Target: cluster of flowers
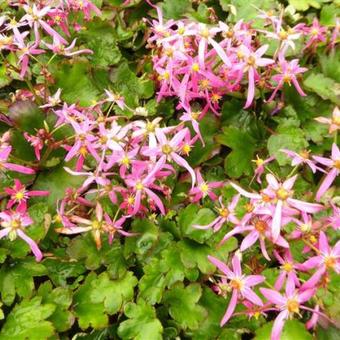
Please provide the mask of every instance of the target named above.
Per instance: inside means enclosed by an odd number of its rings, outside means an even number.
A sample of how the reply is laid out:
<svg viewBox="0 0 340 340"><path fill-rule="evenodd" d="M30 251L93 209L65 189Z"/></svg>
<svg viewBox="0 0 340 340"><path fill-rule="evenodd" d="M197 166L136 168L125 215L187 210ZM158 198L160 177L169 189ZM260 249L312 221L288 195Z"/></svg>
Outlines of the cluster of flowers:
<svg viewBox="0 0 340 340"><path fill-rule="evenodd" d="M6 14L0 16L0 51L9 52L14 53L17 59L17 68L13 71L20 71L20 77L23 78L26 74L29 67L30 59L36 60L35 56L48 52L53 52L54 55L60 55L69 57L84 53L93 53L89 49L75 50L76 38L69 44L61 34L57 32L56 27L60 28L67 37L71 37L69 18L72 14L79 12L83 13L85 20L89 20L92 12L99 15L100 13L99 9L89 1L85 0L61 0L59 1L50 1L51 5L45 5L46 1L36 1L32 6L30 1L11 2L11 6L15 9L22 9L25 14L18 20L13 16ZM72 26L75 31L79 31L82 27L77 21Z"/></svg>
<svg viewBox="0 0 340 340"><path fill-rule="evenodd" d="M289 28L283 21L282 16L278 17L271 12L260 11L259 18L264 19L264 25L268 30L253 29L251 23L241 20L232 26L220 21L215 25L209 25L188 20L172 20L164 21L161 10L157 6L158 19L151 22L151 35L148 41L149 46L153 51L153 63L159 83L158 99L175 95L180 100L178 106L186 111L182 118L185 121L191 121L197 131L197 120L201 119L209 109L219 115L219 102L223 95L228 94L239 96L247 90L246 108L250 107L254 101L256 88L264 94L272 92L267 101L272 101L285 84L293 84L300 95L305 95L299 84L299 78L307 69L299 66L299 59L288 60L286 55L294 53L295 41L301 41L305 38L304 53L314 52L318 45L328 43L330 47L334 46L338 33L338 26L332 33L328 32L326 27L320 25L316 17L310 26L301 23ZM269 44L260 45L263 40L278 42L272 58L262 57L268 52ZM202 101L203 109L199 112L191 112L190 103L198 100Z"/></svg>
<svg viewBox="0 0 340 340"><path fill-rule="evenodd" d="M266 175L266 186L259 192L248 192L235 183L229 183L238 193L228 205L214 191L228 183L205 181L199 169L193 169L185 159L198 139L204 142L199 131L199 121L209 109L218 115L218 101L224 93L242 92L244 85L248 86L247 107L253 102L256 87L274 91L268 100L272 100L284 83L292 83L303 96L297 76L306 70L298 66L298 59L287 61L285 56L288 49L294 47L294 41L303 35L309 37L305 48L309 50L326 41L326 30L315 21L311 27L301 24L289 29L283 25L282 19L266 13L260 14L274 31L261 31L252 29L249 23L239 22L232 28L221 22L215 27L184 21L163 21L161 11L157 8L159 19L152 22L152 34L148 41L150 45L156 44L157 53L154 57L154 64L160 80L159 98L176 95L179 99L178 108L185 111L178 125L163 127L159 117L151 121L138 119L126 122L126 118L109 114L116 107L139 113L126 105L123 97L108 90L102 100L87 108L74 104L69 105L61 100L61 89L46 99L43 93L27 91L26 98L39 98L45 102L40 107L56 118L53 127L46 126L33 134L25 134L26 139L34 149L38 164L53 150L61 147L66 151L65 162L75 160L75 168L64 167L66 172L83 179L79 188L70 188L58 203L55 221L58 225L57 232L68 234L91 232L99 249L105 233L110 243L116 235L133 236L124 226L130 217L144 217L155 213L166 214L166 200L170 201L172 192L166 178L185 168L191 179L191 188L188 195L192 202L198 202L207 197L220 203L217 209L219 216L209 225L195 227L217 231L228 222L235 227L224 236L222 243L234 235L247 233L232 261L233 270L212 256L208 258L224 273L214 289L223 296L232 290L229 306L220 324L225 324L234 313L238 301L242 301L249 316L256 316L271 311L279 311L274 325L272 339L279 339L285 320L302 309L313 313L307 327L314 327L320 318L328 318L319 310L323 307L318 303L312 308L304 305L327 280L330 270L340 273L340 242L330 248L326 233L328 228L340 229L340 209L332 202L328 205L306 202L295 198L293 189L297 174L280 183L271 172ZM43 52L41 45L56 54L70 56L80 53L92 53L88 50L73 51L75 40L67 47L67 41L54 29L57 24L68 37L68 14L73 11L82 11L86 20L90 18L91 12L99 13L97 8L88 1L68 0L52 6L44 6L41 1L31 7L24 1L12 4L23 8L26 14L17 22L8 16L1 17L0 48L18 55L18 69L23 78L27 72L30 58ZM24 233L24 228L33 223L26 210L29 197L49 195L47 191L30 191L16 178L13 187L4 189L8 199L6 210L0 213L1 237L8 236L12 241L17 235L28 243L39 261L43 255L35 242ZM241 266L241 253L254 245L258 240L264 259L271 260L265 244L271 244L274 256L282 267L273 289L259 288L268 302L264 303L251 288L265 281L262 275L243 276ZM316 201L320 200L340 172L340 150L334 142L330 158L311 156L309 152L295 153L289 150L281 150L291 157L293 166L309 166L313 172L320 171L326 174L316 195ZM0 165L3 172L7 170L33 175L37 169L11 163L10 133L2 135L0 146ZM305 263L297 263L293 258L288 241L302 240L305 244L304 253L310 257ZM272 60L263 57L269 46L259 46L258 33L280 42ZM330 133L336 133L340 126L339 110L335 108L331 119L319 118L319 122L329 124ZM272 156L266 160L256 159L255 177L260 185L268 163L274 160ZM244 216L240 217L236 212L241 196L249 199ZM191 101L205 99L205 108L198 113L191 111ZM74 132L61 140L56 140L55 133L66 126ZM332 209L330 216L313 221L312 214ZM303 281L300 273L316 269L309 279ZM288 233L285 227L292 223L296 225L295 231ZM192 135L185 123L191 122L196 135ZM44 33L52 44L42 39ZM248 74L248 81L244 82L244 74ZM285 294L279 293L285 284ZM112 203L108 209L105 199ZM336 40L333 33L330 44ZM34 42L24 41L34 37Z"/></svg>

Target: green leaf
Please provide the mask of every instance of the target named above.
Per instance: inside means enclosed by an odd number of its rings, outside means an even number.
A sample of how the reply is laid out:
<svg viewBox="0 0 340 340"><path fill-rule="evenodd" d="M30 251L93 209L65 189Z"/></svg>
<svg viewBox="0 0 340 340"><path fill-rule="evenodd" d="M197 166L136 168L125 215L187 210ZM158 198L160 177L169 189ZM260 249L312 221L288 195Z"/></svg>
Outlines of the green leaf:
<svg viewBox="0 0 340 340"><path fill-rule="evenodd" d="M185 14L191 10L192 10L191 3L189 0L165 0L162 5L162 7L163 13L165 18L170 19L178 19L182 18Z"/></svg>
<svg viewBox="0 0 340 340"><path fill-rule="evenodd" d="M72 325L74 321L74 317L72 313L68 310L71 305L72 301L72 291L66 288L58 287L52 290L52 285L50 281L48 281L39 286L38 295L42 296L42 302L52 304L56 307L53 313L49 318L50 321L52 321L54 326L58 332L64 332L69 329Z"/></svg>
<svg viewBox="0 0 340 340"><path fill-rule="evenodd" d="M255 141L250 135L250 134L234 127L228 127L223 129L223 134L216 137L217 142L223 145L229 146L232 150L228 155L225 160L225 168L226 172L230 177L237 178L244 174L251 175L252 171L251 160L253 159L254 153L256 148Z"/></svg>
<svg viewBox="0 0 340 340"><path fill-rule="evenodd" d="M94 289L89 295L89 299L94 303L104 303L105 311L111 315L116 313L121 310L124 304L133 298L134 292L134 288L137 284L138 281L132 272L127 272L123 278L116 280L111 280L108 275L109 274L105 273L100 274L97 279L93 281L92 285Z"/></svg>
<svg viewBox="0 0 340 340"><path fill-rule="evenodd" d="M340 13L340 9L339 4L331 3L332 4L322 6L320 14L320 24L323 25L327 26L331 26L336 24L336 18L339 17ZM338 73L340 72L338 69Z"/></svg>
<svg viewBox="0 0 340 340"><path fill-rule="evenodd" d="M312 340L312 336L306 329L303 323L296 320L289 320L285 322L282 334L279 340ZM270 339L270 335L272 330L273 322L268 322L263 327L259 328L256 332L255 340L266 340Z"/></svg>
<svg viewBox="0 0 340 340"><path fill-rule="evenodd" d="M49 171L40 173L37 178L33 186L33 190L46 190L50 193L48 197L35 198L34 202L35 201L39 202L43 202L48 205L51 210L55 211L57 201L64 197L66 188L77 188L84 181L84 177L80 176L74 176L66 172L63 167L66 164L63 164Z"/></svg>
<svg viewBox="0 0 340 340"><path fill-rule="evenodd" d="M270 155L275 157L279 164L280 165L286 165L291 163L291 161L284 153L279 150L284 149L288 149L293 151L300 152L305 149L308 145L303 130L299 127L300 123L295 110L291 106L287 106L284 111L285 115L284 118L280 118L278 126L276 130L276 134L271 135L268 140L267 145L268 150Z"/></svg>
<svg viewBox="0 0 340 340"><path fill-rule="evenodd" d="M125 306L124 311L125 314L128 319L120 323L118 330L118 335L123 339L145 340L143 339L162 340L163 327L159 320L157 319L155 311L153 307L146 304L145 300L139 299L138 304L133 303L129 303Z"/></svg>
<svg viewBox="0 0 340 340"><path fill-rule="evenodd" d="M304 81L304 87L308 90L314 92L319 95L322 99L327 100L331 100L334 104L340 105L340 84L336 82L332 79L327 77L320 73L310 73L308 77Z"/></svg>
<svg viewBox="0 0 340 340"><path fill-rule="evenodd" d="M299 11L305 11L309 9L309 7L313 7L317 9L319 9L322 2L325 2L322 0L288 0L289 4Z"/></svg>
<svg viewBox="0 0 340 340"><path fill-rule="evenodd" d="M0 284L1 298L3 302L7 305L11 305L13 303L16 293L21 297L26 298L30 297L34 289L34 277L42 276L46 274L46 269L43 264L39 264L33 258L28 258L24 260L19 260L14 263L10 265L4 264L1 266L0 273Z"/></svg>
<svg viewBox="0 0 340 340"><path fill-rule="evenodd" d="M104 328L108 325L108 316L105 312L105 309L103 303L93 303L89 297L96 288L93 285L97 278L95 273L90 273L86 278L85 282L80 286L74 294L73 301L74 299L74 312L78 320L79 328L85 329L91 327L95 329L99 329Z"/></svg>
<svg viewBox="0 0 340 340"><path fill-rule="evenodd" d="M201 296L202 292L201 286L197 283L190 284L186 288L182 283L177 285L170 290L166 292L163 299L165 304L169 306L169 313L174 320L184 329L195 329L199 328L200 324L206 315L206 311L203 307L198 304L198 302Z"/></svg>
<svg viewBox="0 0 340 340"><path fill-rule="evenodd" d="M97 88L94 84L90 72L90 68L89 64L82 62L78 62L73 64L59 64L58 70L54 74L56 81L56 88L62 88L62 99L69 103L74 103L78 102L81 106L89 106L93 104L99 97L99 92Z"/></svg>
<svg viewBox="0 0 340 340"><path fill-rule="evenodd" d="M99 268L102 264L106 265L113 266L108 269L114 271L115 275L124 274L125 270L125 261L122 254L122 249L120 244L118 240L113 241L111 245L106 241L108 240L103 240L101 249L98 250L91 234L92 233L86 233L86 234L78 236L72 240L70 244L67 249L67 253L71 258L79 261L83 261L87 269L94 270Z"/></svg>
<svg viewBox="0 0 340 340"><path fill-rule="evenodd" d="M116 42L115 35L115 31L114 26L110 25L108 21L104 21L96 19L88 23L86 30L80 32L80 36L86 41L86 46L94 52L92 55L88 55L88 59L90 60L92 65L101 67L105 67L117 64L121 59L121 54Z"/></svg>
<svg viewBox="0 0 340 340"><path fill-rule="evenodd" d="M0 338L3 340L14 340L12 339L21 340L38 340L50 338L54 333L54 329L52 323L45 320L52 315L55 310L55 306L52 304L42 304L42 298L37 296L30 300L25 300L14 307L7 317L0 334Z"/></svg>
<svg viewBox="0 0 340 340"><path fill-rule="evenodd" d="M197 340L216 339L223 329L220 326L220 322L225 312L226 308L226 300L212 291L213 290L205 286L202 296L200 300L200 304L208 311L208 315L200 325L200 326L193 334L192 339ZM235 338L230 337L224 339L238 339L237 334ZM222 337L219 338L222 339Z"/></svg>
<svg viewBox="0 0 340 340"><path fill-rule="evenodd" d="M212 229L206 230L200 230L192 226L195 225L207 225L215 219L215 214L209 209L205 208L201 209L195 204L190 204L184 209L179 213L178 219L178 223L182 231L183 235L200 243L204 243L204 241L208 239L212 234Z"/></svg>

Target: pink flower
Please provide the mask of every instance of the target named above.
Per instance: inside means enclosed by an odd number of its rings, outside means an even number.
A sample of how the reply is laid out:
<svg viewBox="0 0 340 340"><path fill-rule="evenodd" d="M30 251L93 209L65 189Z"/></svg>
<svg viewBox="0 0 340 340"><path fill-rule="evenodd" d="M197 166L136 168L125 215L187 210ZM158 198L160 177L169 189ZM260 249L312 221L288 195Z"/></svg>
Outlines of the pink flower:
<svg viewBox="0 0 340 340"><path fill-rule="evenodd" d="M200 172L199 169L196 169L197 186L191 189L188 195L192 195L192 202L197 202L208 195L209 196L211 200L217 200L217 195L211 190L213 189L221 187L224 185L224 182L211 182L209 183L204 181Z"/></svg>
<svg viewBox="0 0 340 340"><path fill-rule="evenodd" d="M0 213L0 219L2 220L0 223L1 227L5 229L0 231L0 239L6 236L8 236L11 241L15 240L17 236L18 236L28 244L36 258L37 261L41 261L43 255L35 241L25 234L23 230L25 228L33 223L32 219L24 212L4 211Z"/></svg>
<svg viewBox="0 0 340 340"><path fill-rule="evenodd" d="M305 49L312 47L317 47L314 45L316 45L320 42L325 42L327 37L327 27L325 27L321 26L317 18L315 17L311 26L304 29L305 34L307 34L309 38L305 47Z"/></svg>
<svg viewBox="0 0 340 340"><path fill-rule="evenodd" d="M232 295L226 312L221 321L220 325L223 326L230 318L234 312L239 296L240 296L244 299L246 299L258 306L263 306L261 299L257 296L251 288L256 285L263 282L266 279L261 275L251 275L247 276L242 274L241 265L240 259L238 255L234 255L232 259L232 266L233 270L230 270L228 266L216 258L211 256L208 256L209 261L213 264L224 274L223 278L229 280L227 284L232 290Z"/></svg>
<svg viewBox="0 0 340 340"><path fill-rule="evenodd" d="M285 149L281 149L280 151L284 152L286 155L292 159L292 163L291 164L292 166L296 166L301 164L305 164L309 166L313 173L317 172L315 171L318 170L323 171L323 170L316 166L314 162L310 159L310 152L306 150L304 150L299 153L297 153L293 151Z"/></svg>
<svg viewBox="0 0 340 340"><path fill-rule="evenodd" d="M306 95L301 88L299 84L296 76L307 71L307 68L299 67L298 63L298 59L291 60L289 62L285 60L283 56L279 56L279 67L280 73L273 76L272 78L277 84L271 96L268 100L269 101L273 100L277 92L283 87L286 82L290 87L292 82L298 93L302 96L306 96Z"/></svg>
<svg viewBox="0 0 340 340"><path fill-rule="evenodd" d="M298 176L296 175L290 178L281 184L276 179L272 174L268 174L266 178L269 185L267 189L263 192L276 199L273 219L272 224L273 239L276 241L280 233L281 226L282 220L282 215L284 206L292 207L301 211L312 213L318 212L323 209L323 206L318 204L305 202L292 198L293 194L292 188Z"/></svg>
<svg viewBox="0 0 340 340"><path fill-rule="evenodd" d="M178 153L180 152L183 141L188 134L191 134L187 128L183 128L173 136L172 140L168 140L162 128L156 128L155 132L158 142L158 147L144 151L147 156L160 156L160 157L155 167L161 168L167 161L173 161L180 166L185 168L190 174L192 179L192 188L196 181L196 177L194 171L185 159L181 157Z"/></svg>
<svg viewBox="0 0 340 340"><path fill-rule="evenodd" d="M291 253L289 250L285 250L285 251L282 257L277 251L273 251L276 258L280 264L280 273L274 285L275 289L279 291L283 287L285 280L290 280L294 282L295 286L299 287L300 285L299 279L298 279L296 270L300 269L299 265L295 264Z"/></svg>
<svg viewBox="0 0 340 340"><path fill-rule="evenodd" d="M214 232L216 232L221 229L224 223L230 222L234 224L238 224L240 222L239 221L235 215L235 208L237 205L239 199L239 195L235 195L232 200L231 203L227 206L224 205L222 200L222 196L219 197L219 202L220 206L215 208L219 215L216 219L209 224L204 226L198 225L193 225L194 228L201 229L206 229L213 228Z"/></svg>
<svg viewBox="0 0 340 340"><path fill-rule="evenodd" d="M256 156L256 160L251 160L256 164L256 168L254 174L256 177L257 182L260 184L262 183L261 178L261 177L265 170L265 165L269 163L275 159L274 155L266 159L259 158L257 154Z"/></svg>
<svg viewBox="0 0 340 340"><path fill-rule="evenodd" d="M271 340L279 340L286 320L295 313L299 314L300 309L311 310L307 307L301 305L310 299L315 293L315 289L310 289L297 291L293 280L288 279L286 284L286 288L285 295L280 294L278 291L270 289L264 288L260 288L261 293L268 299L268 301L276 305L280 312L276 318L273 327L271 335Z"/></svg>
<svg viewBox="0 0 340 340"><path fill-rule="evenodd" d="M302 264L301 263L300 269L306 271L315 268L317 269L310 279L303 284L302 289L308 289L314 287L320 280L323 274L327 272L328 270L333 269L336 273L340 274L340 241L337 242L333 248L330 247L328 241L326 234L321 230L319 238L319 243L318 247L319 251L318 255L310 258Z"/></svg>
<svg viewBox="0 0 340 340"><path fill-rule="evenodd" d="M17 164L11 163L6 162L11 152L12 148L11 146L7 146L0 148L0 169L3 168L13 171L29 175L35 174L35 170Z"/></svg>
<svg viewBox="0 0 340 340"><path fill-rule="evenodd" d="M49 96L47 100L48 102L49 103L40 106L40 108L47 108L54 107L62 103L61 102L60 96L62 91L62 89L58 88L57 92L52 96Z"/></svg>
<svg viewBox="0 0 340 340"><path fill-rule="evenodd" d="M93 51L89 49L83 49L75 51L71 51L74 49L76 42L76 37L68 47L67 47L62 43L60 41L57 37L53 36L53 44L45 43L47 42L42 41L43 44L54 53L60 55L70 57L81 54L93 54Z"/></svg>
<svg viewBox="0 0 340 340"><path fill-rule="evenodd" d="M269 46L265 45L261 46L260 48L253 52L245 45L241 45L238 50L238 56L242 61L241 66L244 72L248 72L248 89L247 100L244 108L248 108L252 103L254 98L255 92L255 81L258 77L257 68L267 66L273 64L274 60L267 58L262 58Z"/></svg>
<svg viewBox="0 0 340 340"><path fill-rule="evenodd" d="M335 107L332 113L332 118L320 117L315 118L315 120L323 124L328 124L329 126L329 132L330 134L340 129L340 111L338 107Z"/></svg>
<svg viewBox="0 0 340 340"><path fill-rule="evenodd" d="M220 243L221 245L225 242L231 237L237 234L248 232L248 234L242 241L240 247L240 251L244 251L252 246L255 242L259 240L261 251L264 257L269 261L271 260L267 252L265 241L266 238L274 243L278 244L282 247L289 248L289 244L287 242L283 237L279 235L275 243L272 238L272 234L269 226L271 225L272 218L264 215L265 216L257 216L253 218L248 222L244 224L238 225L235 227L224 236Z"/></svg>
<svg viewBox="0 0 340 340"><path fill-rule="evenodd" d="M14 179L14 186L11 188L5 188L5 192L9 195L10 195L10 198L7 204L7 208L11 208L16 204L18 204L17 208L21 211L27 210L26 209L27 205L27 201L30 197L43 196L48 196L50 192L46 191L27 191L25 186L18 179Z"/></svg>
<svg viewBox="0 0 340 340"><path fill-rule="evenodd" d="M319 201L324 194L332 184L336 177L339 175L340 171L340 151L338 147L335 143L333 143L331 156L332 157L328 158L317 156L313 156L314 159L319 163L328 167L330 169L329 170L323 181L320 186L316 194L316 199Z"/></svg>

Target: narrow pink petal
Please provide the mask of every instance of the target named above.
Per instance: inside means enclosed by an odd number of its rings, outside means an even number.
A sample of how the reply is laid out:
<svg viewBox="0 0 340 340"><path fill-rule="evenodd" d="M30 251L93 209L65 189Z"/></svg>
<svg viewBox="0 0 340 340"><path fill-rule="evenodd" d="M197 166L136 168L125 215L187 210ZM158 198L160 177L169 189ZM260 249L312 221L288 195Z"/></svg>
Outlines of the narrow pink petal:
<svg viewBox="0 0 340 340"><path fill-rule="evenodd" d="M134 208L132 214L134 215L139 211L141 203L140 204L141 198L141 191L139 190L136 192L134 204Z"/></svg>
<svg viewBox="0 0 340 340"><path fill-rule="evenodd" d="M328 253L330 252L330 249L328 241L326 234L322 231L321 230L319 237L319 249L321 252Z"/></svg>
<svg viewBox="0 0 340 340"><path fill-rule="evenodd" d="M257 231L253 231L247 235L243 240L241 244L240 249L242 252L253 245L258 239L259 237L259 233Z"/></svg>
<svg viewBox="0 0 340 340"><path fill-rule="evenodd" d="M288 297L292 297L294 295L295 291L295 283L293 279L289 276L288 277L288 278L286 282L286 287L285 292L286 290L286 294Z"/></svg>
<svg viewBox="0 0 340 340"><path fill-rule="evenodd" d="M261 275L250 275L245 277L245 281L247 286L251 287L258 284L263 282L265 279L265 277Z"/></svg>
<svg viewBox="0 0 340 340"><path fill-rule="evenodd" d="M286 301L286 299L279 293L275 290L270 289L266 288L260 288L260 290L263 296L265 296L266 299L271 302L278 305L283 305Z"/></svg>
<svg viewBox="0 0 340 340"><path fill-rule="evenodd" d="M248 73L248 90L246 103L244 107L245 108L249 108L252 103L254 98L255 90L255 83L254 68L252 67L250 67Z"/></svg>
<svg viewBox="0 0 340 340"><path fill-rule="evenodd" d="M340 158L340 151L338 147L334 142L332 145L332 159L335 160L339 160Z"/></svg>
<svg viewBox="0 0 340 340"><path fill-rule="evenodd" d="M272 331L271 336L271 340L280 340L281 336L281 335L286 318L287 320L288 315L288 311L285 310L280 313L279 313L274 322Z"/></svg>
<svg viewBox="0 0 340 340"><path fill-rule="evenodd" d="M282 211L283 202L282 200L278 200L277 203L275 210L274 215L272 222L272 235L275 243L278 238L278 237L280 234L281 227Z"/></svg>
<svg viewBox="0 0 340 340"><path fill-rule="evenodd" d="M32 175L30 174L35 174L35 170L32 169L27 167L16 164L10 163L3 163L4 167L12 171L13 171L25 174Z"/></svg>
<svg viewBox="0 0 340 340"><path fill-rule="evenodd" d="M232 294L227 310L220 323L221 328L228 320L229 320L233 313L237 304L238 293L237 290L233 290Z"/></svg>
<svg viewBox="0 0 340 340"><path fill-rule="evenodd" d="M299 303L303 303L309 300L315 295L316 289L308 289L304 291L303 292L298 294L298 299Z"/></svg>
<svg viewBox="0 0 340 340"><path fill-rule="evenodd" d="M235 184L232 182L230 182L230 185L243 196L249 198L256 199L260 199L261 197L261 195L254 193L252 193L248 192L239 186Z"/></svg>
<svg viewBox="0 0 340 340"><path fill-rule="evenodd" d="M222 272L229 277L233 277L234 276L232 272L228 267L228 266L216 258L212 256L209 255L208 257L209 261L213 264Z"/></svg>
<svg viewBox="0 0 340 340"><path fill-rule="evenodd" d="M163 204L161 200L154 192L147 188L144 189L147 194L155 203L159 209L163 216L164 214L165 216L165 209Z"/></svg>
<svg viewBox="0 0 340 340"><path fill-rule="evenodd" d="M18 229L17 232L18 236L24 240L30 247L32 251L35 256L37 261L41 261L41 260L43 257L43 255L35 241L33 240L25 234L22 230Z"/></svg>
<svg viewBox="0 0 340 340"><path fill-rule="evenodd" d="M296 175L294 176L293 176L285 181L282 186L283 186L283 188L287 190L291 190L292 189L297 178L297 175Z"/></svg>
<svg viewBox="0 0 340 340"><path fill-rule="evenodd" d="M273 190L278 190L280 186L279 183L275 177L271 174L267 174L266 177L266 179L271 188L275 189Z"/></svg>
<svg viewBox="0 0 340 340"><path fill-rule="evenodd" d="M319 201L324 194L332 184L334 180L337 176L338 175L338 171L336 168L332 168L328 174L326 176L319 188L316 194L316 199Z"/></svg>
<svg viewBox="0 0 340 340"><path fill-rule="evenodd" d="M1 230L0 231L0 239L6 236L7 236L10 231L10 228L6 228Z"/></svg>
<svg viewBox="0 0 340 340"><path fill-rule="evenodd" d="M239 256L235 254L232 259L232 265L234 273L238 276L241 276L242 274L241 264Z"/></svg>
<svg viewBox="0 0 340 340"><path fill-rule="evenodd" d="M312 203L301 201L296 199L288 198L287 201L288 203L297 209L303 212L310 213L315 213L321 211L323 208L324 207L320 204Z"/></svg>
<svg viewBox="0 0 340 340"><path fill-rule="evenodd" d="M183 167L190 173L192 180L192 187L194 186L196 181L196 177L194 171L186 160L180 156L173 152L171 154L172 159L179 165Z"/></svg>
<svg viewBox="0 0 340 340"><path fill-rule="evenodd" d="M263 302L262 301L254 292L254 291L247 287L243 290L242 291L242 295L247 299L253 303L259 306L263 306Z"/></svg>

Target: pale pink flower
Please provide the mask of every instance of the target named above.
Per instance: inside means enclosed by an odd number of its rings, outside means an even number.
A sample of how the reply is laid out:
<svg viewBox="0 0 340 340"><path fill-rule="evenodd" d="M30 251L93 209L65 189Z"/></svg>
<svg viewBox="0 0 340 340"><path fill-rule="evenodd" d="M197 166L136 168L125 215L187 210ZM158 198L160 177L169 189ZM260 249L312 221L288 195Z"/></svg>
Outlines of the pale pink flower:
<svg viewBox="0 0 340 340"><path fill-rule="evenodd" d="M314 159L319 163L328 167L328 172L324 179L323 180L316 194L316 199L319 201L324 194L329 188L332 184L336 177L339 175L340 171L340 151L338 147L335 143L333 143L332 148L331 157L327 158L319 156L313 156Z"/></svg>
<svg viewBox="0 0 340 340"><path fill-rule="evenodd" d="M318 247L319 251L318 255L310 258L302 264L300 266L300 270L307 271L311 269L316 268L316 272L303 284L302 288L307 289L315 287L320 280L323 275L328 271L332 269L337 273L340 274L340 241L337 242L333 248L330 247L328 241L326 234L322 230L320 233Z"/></svg>
<svg viewBox="0 0 340 340"><path fill-rule="evenodd" d="M280 151L284 152L288 157L292 159L292 163L291 164L292 166L296 166L301 164L305 164L309 166L313 173L314 173L318 170L323 172L323 170L316 166L314 162L310 159L310 152L306 150L304 150L299 153L286 149L281 149Z"/></svg>
<svg viewBox="0 0 340 340"><path fill-rule="evenodd" d="M235 214L235 209L239 200L240 195L235 195L232 200L230 204L226 206L223 202L222 200L222 196L219 197L219 206L215 208L215 209L219 215L217 218L207 225L193 225L194 228L201 229L206 229L213 228L214 232L216 232L221 229L224 223L225 223L229 222L233 224L237 224L240 222L239 221Z"/></svg>
<svg viewBox="0 0 340 340"><path fill-rule="evenodd" d="M5 192L9 195L10 195L10 198L7 204L7 208L11 208L16 204L18 204L17 208L22 211L26 210L27 204L27 202L30 197L42 196L46 196L50 195L48 191L39 191L35 190L31 191L26 190L26 188L18 179L14 179L14 186L11 188L5 188Z"/></svg>
<svg viewBox="0 0 340 340"><path fill-rule="evenodd" d="M217 200L217 195L211 190L213 189L222 187L225 183L220 181L218 182L208 182L204 181L199 169L196 169L197 186L196 186L190 190L189 195L193 196L192 198L192 202L197 202L201 199L207 196L209 196L211 200Z"/></svg>
<svg viewBox="0 0 340 340"><path fill-rule="evenodd" d="M336 130L340 130L340 111L338 107L335 107L332 113L332 118L320 117L315 118L315 120L323 124L328 124L329 126L329 133L332 134L332 133L338 131Z"/></svg>
<svg viewBox="0 0 340 340"><path fill-rule="evenodd" d="M277 307L280 312L276 318L273 326L271 336L271 340L279 340L284 326L285 321L296 313L299 315L300 309L311 310L311 309L307 307L302 305L302 304L310 299L315 293L315 289L300 290L296 290L294 281L288 278L286 285L285 295L280 294L278 291L270 289L264 288L260 288L261 293L272 303Z"/></svg>
<svg viewBox="0 0 340 340"><path fill-rule="evenodd" d="M4 211L0 213L0 217L1 221L0 224L3 229L0 232L0 239L6 236L8 236L11 241L15 240L18 235L23 241L24 241L28 244L36 258L37 261L41 261L43 255L35 241L25 234L24 229L33 223L32 219L24 212Z"/></svg>
<svg viewBox="0 0 340 340"><path fill-rule="evenodd" d="M234 255L232 259L232 270L225 264L216 258L212 256L208 256L209 261L213 264L223 273L224 279L230 281L226 283L232 290L232 295L227 310L220 323L222 327L230 318L234 312L236 306L238 301L239 297L246 299L258 306L263 306L261 299L257 296L251 288L252 287L261 283L265 280L264 276L260 275L251 275L247 276L242 273L241 264L240 259L238 255Z"/></svg>

